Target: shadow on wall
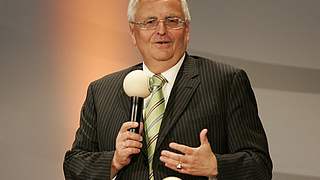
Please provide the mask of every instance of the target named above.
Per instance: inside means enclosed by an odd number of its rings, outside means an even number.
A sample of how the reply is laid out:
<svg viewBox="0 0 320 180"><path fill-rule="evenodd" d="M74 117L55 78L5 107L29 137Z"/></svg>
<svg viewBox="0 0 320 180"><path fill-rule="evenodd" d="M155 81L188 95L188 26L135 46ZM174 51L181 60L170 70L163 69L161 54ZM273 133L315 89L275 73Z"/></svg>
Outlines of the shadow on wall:
<svg viewBox="0 0 320 180"><path fill-rule="evenodd" d="M307 93L320 94L320 85L319 81L320 75L320 70L316 69L295 67L276 64L272 64L257 62L252 61L239 58L225 56L212 54L207 52L203 52L196 50L190 50L191 54L195 55L200 54L205 56L213 60L222 62L236 66L245 69L249 76L251 80L253 87L259 88L279 90L286 91Z"/></svg>
<svg viewBox="0 0 320 180"><path fill-rule="evenodd" d="M274 172L273 175L273 180L320 180L320 178L318 177L307 176L295 175L283 173Z"/></svg>

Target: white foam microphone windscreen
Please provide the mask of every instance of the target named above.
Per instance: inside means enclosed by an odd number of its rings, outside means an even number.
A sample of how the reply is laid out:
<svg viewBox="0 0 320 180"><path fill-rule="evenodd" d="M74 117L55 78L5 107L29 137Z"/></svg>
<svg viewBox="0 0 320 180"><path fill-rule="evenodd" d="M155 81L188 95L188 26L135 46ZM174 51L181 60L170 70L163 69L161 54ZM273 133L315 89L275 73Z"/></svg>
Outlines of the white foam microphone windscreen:
<svg viewBox="0 0 320 180"><path fill-rule="evenodd" d="M131 71L125 78L123 82L123 86L124 90L129 97L133 97L135 96L144 98L150 95L148 78L142 70L133 70L135 71Z"/></svg>
<svg viewBox="0 0 320 180"><path fill-rule="evenodd" d="M162 180L182 180L180 178L174 177L167 177Z"/></svg>

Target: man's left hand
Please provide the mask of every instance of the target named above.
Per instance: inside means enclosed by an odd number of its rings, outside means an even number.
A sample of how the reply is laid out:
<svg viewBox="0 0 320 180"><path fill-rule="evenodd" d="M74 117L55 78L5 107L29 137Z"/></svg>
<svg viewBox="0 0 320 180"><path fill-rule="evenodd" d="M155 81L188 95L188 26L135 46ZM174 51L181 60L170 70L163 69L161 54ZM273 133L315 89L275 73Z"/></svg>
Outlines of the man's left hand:
<svg viewBox="0 0 320 180"><path fill-rule="evenodd" d="M182 153L182 154L171 152L166 150L162 150L160 159L165 165L167 167L181 173L197 176L215 176L218 174L217 169L217 160L212 150L206 134L207 134L208 130L204 128L200 133L200 140L201 144L198 148L194 148L183 145L175 143L169 143L169 147Z"/></svg>

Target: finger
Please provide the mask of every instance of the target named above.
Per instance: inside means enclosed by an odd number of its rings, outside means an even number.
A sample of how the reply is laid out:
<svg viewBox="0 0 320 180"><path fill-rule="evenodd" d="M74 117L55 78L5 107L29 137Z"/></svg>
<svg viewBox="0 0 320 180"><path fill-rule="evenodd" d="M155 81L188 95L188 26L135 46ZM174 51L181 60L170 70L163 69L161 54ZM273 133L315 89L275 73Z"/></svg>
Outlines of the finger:
<svg viewBox="0 0 320 180"><path fill-rule="evenodd" d="M136 154L140 153L140 149L138 148L127 148L122 150L121 150L120 154L123 158L127 158L132 155L135 154Z"/></svg>
<svg viewBox="0 0 320 180"><path fill-rule="evenodd" d="M208 141L207 134L208 130L207 129L203 129L200 133L200 141L201 145L209 143Z"/></svg>
<svg viewBox="0 0 320 180"><path fill-rule="evenodd" d="M130 140L125 140L127 141L123 142L123 147L126 148L142 148L142 143L138 141Z"/></svg>
<svg viewBox="0 0 320 180"><path fill-rule="evenodd" d="M182 162L176 161L167 157L163 156L160 156L160 161L162 161L166 167L167 167L178 172L182 173L189 174L188 169L189 171L190 167L189 165ZM178 169L177 166L180 162L181 163L182 169Z"/></svg>
<svg viewBox="0 0 320 180"><path fill-rule="evenodd" d="M171 159L175 160L179 162L185 162L185 160L182 154L180 154L172 152L165 150L164 149L161 153L161 156L164 156Z"/></svg>
<svg viewBox="0 0 320 180"><path fill-rule="evenodd" d="M122 136L123 140L131 140L138 141L142 141L142 136L139 134L128 131L127 131L123 133L123 138Z"/></svg>
<svg viewBox="0 0 320 180"><path fill-rule="evenodd" d="M184 154L192 154L193 152L193 148L189 147L185 145L183 145L176 143L171 143L170 142L169 147L175 150L177 150L183 153Z"/></svg>
<svg viewBox="0 0 320 180"><path fill-rule="evenodd" d="M165 166L169 167L174 170L178 170L177 169L176 167L179 162L179 161L169 158L165 156L160 156L160 161L162 161L165 165Z"/></svg>
<svg viewBox="0 0 320 180"><path fill-rule="evenodd" d="M124 132L129 130L129 129L138 127L139 124L136 122L129 122L131 121L123 123L120 129L120 132Z"/></svg>
<svg viewBox="0 0 320 180"><path fill-rule="evenodd" d="M117 156L116 158L120 164L127 165L130 161L132 156L136 154L139 154L140 153L140 149L136 148L127 148L122 150L116 151L115 156Z"/></svg>

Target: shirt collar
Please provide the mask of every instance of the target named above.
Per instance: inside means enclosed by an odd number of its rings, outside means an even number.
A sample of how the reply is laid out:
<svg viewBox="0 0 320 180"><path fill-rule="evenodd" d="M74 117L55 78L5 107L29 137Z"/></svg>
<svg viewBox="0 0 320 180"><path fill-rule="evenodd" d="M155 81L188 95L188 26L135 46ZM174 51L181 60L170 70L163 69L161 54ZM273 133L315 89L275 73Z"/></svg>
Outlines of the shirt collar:
<svg viewBox="0 0 320 180"><path fill-rule="evenodd" d="M168 82L168 84L174 85L173 84L175 80L179 70L183 62L186 55L185 52L183 55L177 63L172 67L164 72L161 73L166 79ZM143 61L143 70L147 77L151 77L156 73L151 72L145 64Z"/></svg>

